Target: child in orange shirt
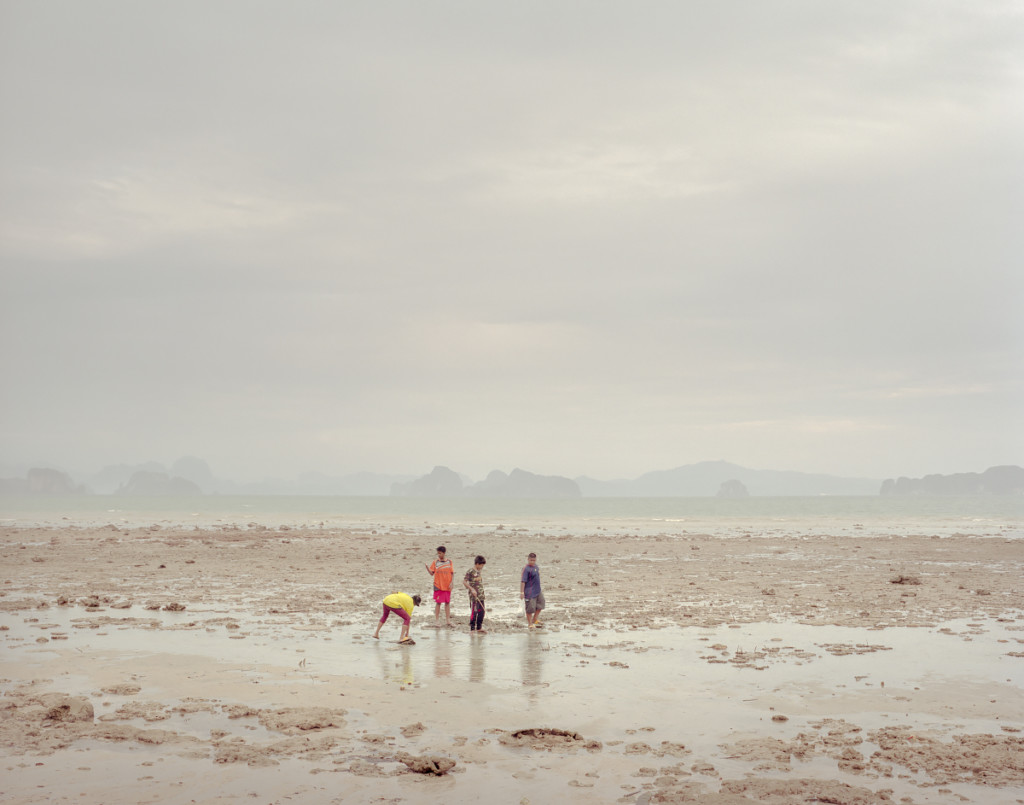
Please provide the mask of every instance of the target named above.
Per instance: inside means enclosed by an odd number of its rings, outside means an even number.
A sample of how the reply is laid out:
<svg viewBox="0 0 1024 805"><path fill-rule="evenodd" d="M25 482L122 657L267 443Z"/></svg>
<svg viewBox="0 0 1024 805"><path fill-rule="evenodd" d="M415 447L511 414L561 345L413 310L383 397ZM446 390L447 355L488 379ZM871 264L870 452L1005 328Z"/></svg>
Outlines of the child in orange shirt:
<svg viewBox="0 0 1024 805"><path fill-rule="evenodd" d="M452 583L454 570L452 562L446 558L446 546L438 546L437 551L437 559L426 567L429 573L433 576L435 609L435 626L440 628L440 611L442 603L444 604L446 623L449 628L454 628L450 615L450 602Z"/></svg>

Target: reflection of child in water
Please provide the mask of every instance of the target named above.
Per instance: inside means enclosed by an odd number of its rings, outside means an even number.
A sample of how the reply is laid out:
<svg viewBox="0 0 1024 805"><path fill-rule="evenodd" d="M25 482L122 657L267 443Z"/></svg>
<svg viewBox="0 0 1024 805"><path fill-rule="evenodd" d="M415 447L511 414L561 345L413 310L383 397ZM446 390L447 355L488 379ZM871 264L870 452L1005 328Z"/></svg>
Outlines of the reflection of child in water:
<svg viewBox="0 0 1024 805"><path fill-rule="evenodd" d="M437 551L437 559L427 567L427 571L433 576L434 591L433 596L435 602L435 625L440 627L440 611L442 603L444 604L446 623L447 627L454 627L450 615L450 602L453 574L453 563L446 558L446 550L445 546L438 546Z"/></svg>
<svg viewBox="0 0 1024 805"><path fill-rule="evenodd" d="M404 685L410 685L414 684L414 675L412 663L412 652L401 652L403 659L401 673L401 683Z"/></svg>
<svg viewBox="0 0 1024 805"><path fill-rule="evenodd" d="M409 633L411 622L411 618L414 606L420 605L421 599L419 595L410 596L402 592L395 592L383 598L383 613L372 636L378 640L381 627L392 613L398 615L403 621L399 643L412 642Z"/></svg>
<svg viewBox="0 0 1024 805"><path fill-rule="evenodd" d="M469 570L465 575L463 583L469 594L471 606L470 631L485 634L482 625L485 612L485 596L482 581L482 571L486 563L484 556L477 555L474 562L474 568Z"/></svg>

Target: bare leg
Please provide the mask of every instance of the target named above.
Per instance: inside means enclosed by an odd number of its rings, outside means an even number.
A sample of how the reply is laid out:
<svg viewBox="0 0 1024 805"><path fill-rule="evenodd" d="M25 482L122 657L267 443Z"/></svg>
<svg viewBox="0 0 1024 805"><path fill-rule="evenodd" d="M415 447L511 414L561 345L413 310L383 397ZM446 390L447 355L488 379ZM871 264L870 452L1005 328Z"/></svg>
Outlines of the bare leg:
<svg viewBox="0 0 1024 805"><path fill-rule="evenodd" d="M444 605L446 624L448 627L453 625L451 620L450 609L450 604L446 602Z"/></svg>
<svg viewBox="0 0 1024 805"><path fill-rule="evenodd" d="M435 604L435 625L439 626L440 620L439 621L440 616L441 604L439 602ZM447 603L446 605L445 605L447 610Z"/></svg>

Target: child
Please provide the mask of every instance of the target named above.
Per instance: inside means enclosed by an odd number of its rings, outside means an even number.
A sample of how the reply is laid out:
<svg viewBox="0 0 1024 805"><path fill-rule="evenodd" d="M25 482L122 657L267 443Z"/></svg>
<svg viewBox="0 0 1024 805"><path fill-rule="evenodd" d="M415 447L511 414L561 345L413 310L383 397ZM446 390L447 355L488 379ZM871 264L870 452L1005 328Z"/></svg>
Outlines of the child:
<svg viewBox="0 0 1024 805"><path fill-rule="evenodd" d="M475 559L473 569L466 572L463 583L469 593L471 606L470 631L480 634L486 633L482 626L485 610L485 598L481 574L486 562L484 556L478 555Z"/></svg>
<svg viewBox="0 0 1024 805"><path fill-rule="evenodd" d="M373 636L375 639L379 639L379 634L381 627L392 613L397 614L403 621L399 643L413 643L409 633L413 608L420 605L421 599L419 595L410 596L403 592L395 592L383 598L383 612Z"/></svg>
<svg viewBox="0 0 1024 805"><path fill-rule="evenodd" d="M426 567L428 572L433 576L433 598L435 602L435 626L440 627L440 610L443 602L446 619L446 627L454 627L450 615L450 600L454 569L451 561L446 558L446 546L437 547L437 559Z"/></svg>
<svg viewBox="0 0 1024 805"><path fill-rule="evenodd" d="M528 556L527 564L523 569L521 579L521 597L524 601L528 628L536 628L542 625L539 621L539 616L545 605L545 601L541 588L539 568L536 564L537 554L532 552Z"/></svg>

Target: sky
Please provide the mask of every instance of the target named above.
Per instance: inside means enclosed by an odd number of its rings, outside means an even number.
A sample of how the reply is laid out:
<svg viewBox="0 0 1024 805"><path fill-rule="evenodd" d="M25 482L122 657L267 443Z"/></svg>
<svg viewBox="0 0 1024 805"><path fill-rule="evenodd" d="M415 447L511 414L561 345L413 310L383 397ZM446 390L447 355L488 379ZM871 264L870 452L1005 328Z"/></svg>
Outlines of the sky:
<svg viewBox="0 0 1024 805"><path fill-rule="evenodd" d="M713 459L751 467L877 478L971 471L1024 460L1024 5L1011 1L834 2L336 2L0 0L0 464L89 472L111 464L201 456L219 476L244 480L311 472L423 473L443 464L478 480L494 469L611 479Z"/></svg>

